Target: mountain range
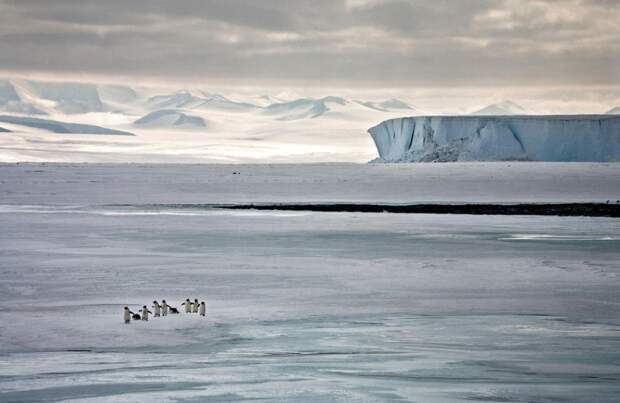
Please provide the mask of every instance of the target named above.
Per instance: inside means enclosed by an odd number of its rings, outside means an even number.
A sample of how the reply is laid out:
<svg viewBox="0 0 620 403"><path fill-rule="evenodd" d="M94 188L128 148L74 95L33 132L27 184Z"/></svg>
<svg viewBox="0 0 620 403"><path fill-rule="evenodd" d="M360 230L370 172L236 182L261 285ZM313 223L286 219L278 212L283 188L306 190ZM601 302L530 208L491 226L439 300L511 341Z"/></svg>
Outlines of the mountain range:
<svg viewBox="0 0 620 403"><path fill-rule="evenodd" d="M60 134L135 135L136 140L146 141L157 149L162 140L171 141L178 139L196 144L206 139L222 147L234 140L245 141L273 141L279 144L299 141L303 136L309 143L317 142L321 136L329 136L329 142L337 138L345 144L353 136L364 133L368 127L386 119L429 114L404 100L392 97L372 99L334 95L318 96L300 96L291 91L274 94L255 92L216 92L195 88L184 88L176 90L137 86L66 82L51 82L22 79L0 79L0 131L5 139L12 138L19 142L13 135L51 133ZM504 100L475 110L468 114L481 116L514 115L525 115L533 113L512 100ZM617 106L606 113L619 114L620 110ZM170 142L166 146L177 147ZM16 150L24 145L15 145Z"/></svg>
<svg viewBox="0 0 620 403"><path fill-rule="evenodd" d="M247 96L243 99L232 99L221 94L197 90L159 91L148 88L133 88L128 86L62 82L50 82L16 79L0 79L0 111L8 116L50 118L46 124L36 124L37 128L58 129L54 124L83 123L84 117L75 122L76 117L92 114L116 114L128 118L123 120L122 129L159 129L206 130L208 121L228 115L246 114L281 121L289 121L326 117L355 120L361 114L368 113L374 121L395 114L415 112L415 108L398 99L390 99L381 101L351 100L339 96L305 97L290 99L268 95ZM22 120L23 126L33 127L33 121ZM20 126L20 119L15 118L9 123Z"/></svg>

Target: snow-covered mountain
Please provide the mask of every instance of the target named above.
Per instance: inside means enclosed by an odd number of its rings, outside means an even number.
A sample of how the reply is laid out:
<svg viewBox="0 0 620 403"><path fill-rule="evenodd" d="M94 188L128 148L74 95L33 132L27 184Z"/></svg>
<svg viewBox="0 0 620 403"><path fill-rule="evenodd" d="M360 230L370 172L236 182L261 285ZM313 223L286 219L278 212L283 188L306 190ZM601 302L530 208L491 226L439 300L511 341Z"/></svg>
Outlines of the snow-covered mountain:
<svg viewBox="0 0 620 403"><path fill-rule="evenodd" d="M471 115L484 115L488 116L495 115L524 115L529 114L524 108L517 104L509 100L498 103L492 104L471 113Z"/></svg>
<svg viewBox="0 0 620 403"><path fill-rule="evenodd" d="M92 112L100 112L105 110L104 106L99 97L97 86L92 84L72 83L57 83L35 82L29 82L26 84L32 95L42 100L50 101L54 103L54 110L67 114L76 114Z"/></svg>
<svg viewBox="0 0 620 403"><path fill-rule="evenodd" d="M232 111L240 112L253 110L259 108L259 106L249 103L233 101L220 94L210 93L201 91L196 94L190 91L183 90L175 93L154 96L147 100L147 106L151 109L167 109L171 108L178 109L210 109Z"/></svg>
<svg viewBox="0 0 620 403"><path fill-rule="evenodd" d="M32 115L42 115L47 113L39 106L33 103L23 93L11 80L0 80L0 110L5 112Z"/></svg>
<svg viewBox="0 0 620 403"><path fill-rule="evenodd" d="M390 99L383 101L372 101L350 100L337 96L327 96L320 98L301 98L286 102L280 102L269 105L264 108L264 114L275 115L278 120L296 120L308 118L330 117L345 118L353 118L362 114L374 117L376 112L387 113L402 113L405 111L413 112L415 109L403 101L396 99Z"/></svg>
<svg viewBox="0 0 620 403"><path fill-rule="evenodd" d="M104 112L125 107L138 99L138 94L132 89L126 86L110 85L101 85L78 83L31 81L27 80L16 80L0 79L0 111L25 115L70 114L81 114L95 112Z"/></svg>
<svg viewBox="0 0 620 403"><path fill-rule="evenodd" d="M147 100L146 104L149 109L182 108L191 109L201 104L204 101L199 97L186 90L173 93L153 96Z"/></svg>
<svg viewBox="0 0 620 403"><path fill-rule="evenodd" d="M393 111L403 111L407 110L411 111L415 111L415 108L400 100L392 98L384 101L379 102L367 101L355 101L365 107L384 112Z"/></svg>
<svg viewBox="0 0 620 403"><path fill-rule="evenodd" d="M381 101L351 100L338 96L285 98L265 94L231 98L221 94L199 90L183 90L168 92L159 92L146 88L132 88L128 86L63 82L49 82L15 79L0 79L0 112L24 115L77 115L89 113L113 113L137 115L135 120L150 113L165 110L174 110L189 116L194 115L203 119L209 116L197 116L209 112L226 113L256 113L282 121L295 120L328 116L342 118L356 118L355 114L362 113L365 109L372 117L377 112L385 114L408 111L416 111L413 107L401 100L393 98Z"/></svg>
<svg viewBox="0 0 620 403"><path fill-rule="evenodd" d="M164 109L155 111L149 113L134 122L135 125L140 125L148 127L159 127L157 128L177 126L178 127L193 127L204 128L207 126L205 121L202 117L189 115L178 110L170 109Z"/></svg>
<svg viewBox="0 0 620 403"><path fill-rule="evenodd" d="M139 95L137 91L132 88L127 86L115 85L97 85L97 89L98 95L100 99L104 104L109 105L125 105L130 104L135 102L139 99Z"/></svg>
<svg viewBox="0 0 620 403"><path fill-rule="evenodd" d="M615 107L606 112L606 114L615 115L620 115L620 106L616 107Z"/></svg>
<svg viewBox="0 0 620 403"><path fill-rule="evenodd" d="M387 120L368 130L375 143L382 162L427 162L472 161L529 160L534 161L620 161L620 143L618 139L620 131L620 117L601 115L532 116L479 116L440 116L403 118Z"/></svg>
<svg viewBox="0 0 620 403"><path fill-rule="evenodd" d="M220 94L202 92L204 102L197 108L212 109L239 112L246 112L255 110L261 106L245 102L240 102L234 101Z"/></svg>
<svg viewBox="0 0 620 403"><path fill-rule="evenodd" d="M197 88L189 88L177 90L113 84L99 84L64 82L50 82L22 79L0 79L0 114L12 119L12 123L5 123L2 128L18 135L37 135L43 133L76 133L79 129L88 134L98 130L88 126L97 127L104 131L133 132L142 137L151 137L161 135L163 131L169 131L166 141L196 135L201 139L208 138L219 139L220 144L225 144L227 138L243 139L250 138L254 141L267 137L286 142L282 135L300 132L306 137L310 133L344 133L349 130L363 132L369 125L382 119L393 117L414 109L405 102L397 99L377 100L349 99L334 95L318 97L300 96L293 90L280 91L275 95L263 92L252 93L245 89L234 92L215 92ZM309 120L305 125L287 124L300 120ZM38 117L47 118L41 121L29 119ZM208 126L209 136L203 136Z"/></svg>
<svg viewBox="0 0 620 403"><path fill-rule="evenodd" d="M276 116L278 120L295 120L307 118L316 118L323 115L337 105L343 106L348 104L348 101L341 97L331 96L320 98L302 98L291 101L272 104L264 108L264 113Z"/></svg>
<svg viewBox="0 0 620 403"><path fill-rule="evenodd" d="M287 100L283 98L270 95L265 94L261 95L251 96L246 96L247 102L256 106L263 108L273 104L277 104L287 102Z"/></svg>

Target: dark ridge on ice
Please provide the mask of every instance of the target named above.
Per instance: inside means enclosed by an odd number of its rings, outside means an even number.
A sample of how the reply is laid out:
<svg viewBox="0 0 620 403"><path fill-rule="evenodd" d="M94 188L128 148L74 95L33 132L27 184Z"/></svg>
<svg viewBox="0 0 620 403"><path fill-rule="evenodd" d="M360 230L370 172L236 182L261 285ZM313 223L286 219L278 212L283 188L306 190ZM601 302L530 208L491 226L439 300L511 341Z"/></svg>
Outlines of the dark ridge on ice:
<svg viewBox="0 0 620 403"><path fill-rule="evenodd" d="M107 207L138 208L144 208L156 210L169 209L219 209L242 210L271 210L294 211L333 212L384 213L409 214L451 214L474 215L529 215L552 216L620 217L620 202L616 201L604 203L497 203L471 203L449 204L432 203L416 204L384 204L354 203L260 203L238 204L189 204L185 203L173 204L117 204L107 205Z"/></svg>
<svg viewBox="0 0 620 403"><path fill-rule="evenodd" d="M405 205L336 203L334 204L253 204L219 205L213 207L218 208L240 210L238 209L301 211L332 212L390 213L411 214L455 214L478 215L532 215L555 216L582 216L605 217L620 217L620 203L530 203L508 204L415 204Z"/></svg>

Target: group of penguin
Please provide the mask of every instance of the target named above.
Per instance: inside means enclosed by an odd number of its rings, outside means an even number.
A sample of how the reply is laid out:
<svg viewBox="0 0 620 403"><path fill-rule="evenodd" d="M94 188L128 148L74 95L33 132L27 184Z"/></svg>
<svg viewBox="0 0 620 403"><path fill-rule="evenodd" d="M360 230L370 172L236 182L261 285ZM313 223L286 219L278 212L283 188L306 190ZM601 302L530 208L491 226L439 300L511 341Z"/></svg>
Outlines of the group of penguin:
<svg viewBox="0 0 620 403"><path fill-rule="evenodd" d="M135 313L130 310L129 307L125 306L123 312L124 323L129 324L132 319L134 320L149 321L149 314L152 314L154 317L167 316L169 312L171 314L179 314L179 310L175 307L168 305L166 301L163 299L161 305L157 301L153 301L153 305L154 313L149 310L145 304L139 311L139 313ZM200 316L206 316L206 303L203 301L199 303L197 298L193 302L188 298L181 305L185 305L185 313L199 313Z"/></svg>

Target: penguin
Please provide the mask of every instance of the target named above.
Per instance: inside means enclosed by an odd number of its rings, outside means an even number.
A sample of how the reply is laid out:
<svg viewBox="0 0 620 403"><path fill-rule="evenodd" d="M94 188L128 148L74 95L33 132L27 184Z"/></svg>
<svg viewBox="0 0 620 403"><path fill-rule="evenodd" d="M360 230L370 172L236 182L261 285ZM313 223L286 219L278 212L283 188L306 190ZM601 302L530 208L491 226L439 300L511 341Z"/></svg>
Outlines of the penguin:
<svg viewBox="0 0 620 403"><path fill-rule="evenodd" d="M136 313L132 313L132 319L135 320L141 320L141 318L140 314Z"/></svg>
<svg viewBox="0 0 620 403"><path fill-rule="evenodd" d="M199 305L200 305L197 298L196 298L193 303L192 306L192 313L198 313L199 309Z"/></svg>
<svg viewBox="0 0 620 403"><path fill-rule="evenodd" d="M206 303L203 301L202 301L199 306L199 312L200 316L206 316Z"/></svg>
<svg viewBox="0 0 620 403"><path fill-rule="evenodd" d="M154 313L154 317L160 317L161 315L161 306L157 301L153 301Z"/></svg>
<svg viewBox="0 0 620 403"><path fill-rule="evenodd" d="M185 313L191 313L192 309L192 303L188 297L185 302L180 305L185 305Z"/></svg>
<svg viewBox="0 0 620 403"><path fill-rule="evenodd" d="M124 322L125 324L129 324L131 319L134 314L126 305L123 310L123 316Z"/></svg>
<svg viewBox="0 0 620 403"><path fill-rule="evenodd" d="M148 321L148 317L149 313L152 314L152 312L148 310L147 306L145 304L142 309L142 321Z"/></svg>
<svg viewBox="0 0 620 403"><path fill-rule="evenodd" d="M161 312L162 316L167 316L169 307L165 300L162 300L161 308Z"/></svg>
<svg viewBox="0 0 620 403"><path fill-rule="evenodd" d="M179 312L177 308L175 307L169 307L171 315L172 314L179 314Z"/></svg>

